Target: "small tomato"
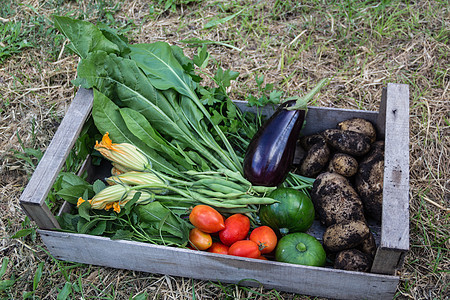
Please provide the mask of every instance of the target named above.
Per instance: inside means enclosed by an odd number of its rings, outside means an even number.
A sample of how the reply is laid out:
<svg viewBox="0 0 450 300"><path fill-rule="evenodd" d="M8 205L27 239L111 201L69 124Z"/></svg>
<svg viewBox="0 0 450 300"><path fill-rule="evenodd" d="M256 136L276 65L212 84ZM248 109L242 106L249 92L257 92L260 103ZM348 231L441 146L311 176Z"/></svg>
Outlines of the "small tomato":
<svg viewBox="0 0 450 300"><path fill-rule="evenodd" d="M272 252L275 248L277 244L277 236L276 234L270 227L266 226L262 226L255 228L251 233L249 238L253 241L259 245L259 248L262 254L266 254Z"/></svg>
<svg viewBox="0 0 450 300"><path fill-rule="evenodd" d="M250 240L241 240L232 244L229 249L228 254L231 255L243 257L254 258L259 258L261 255L258 244Z"/></svg>
<svg viewBox="0 0 450 300"><path fill-rule="evenodd" d="M206 233L214 233L219 231L225 228L224 219L222 215L218 211L211 207L206 205L196 205L192 210L189 216L190 222L196 227L202 231Z"/></svg>
<svg viewBox="0 0 450 300"><path fill-rule="evenodd" d="M210 234L204 232L197 228L192 228L189 234L189 241L191 246L196 249L201 250L205 250L212 246L212 238Z"/></svg>
<svg viewBox="0 0 450 300"><path fill-rule="evenodd" d="M213 242L211 247L209 249L208 247L208 252L222 254L228 254L229 247L219 242Z"/></svg>
<svg viewBox="0 0 450 300"><path fill-rule="evenodd" d="M250 221L248 217L242 214L235 214L228 217L225 221L225 228L219 232L219 237L221 242L226 245L229 246L237 241L242 240L246 238L250 229Z"/></svg>

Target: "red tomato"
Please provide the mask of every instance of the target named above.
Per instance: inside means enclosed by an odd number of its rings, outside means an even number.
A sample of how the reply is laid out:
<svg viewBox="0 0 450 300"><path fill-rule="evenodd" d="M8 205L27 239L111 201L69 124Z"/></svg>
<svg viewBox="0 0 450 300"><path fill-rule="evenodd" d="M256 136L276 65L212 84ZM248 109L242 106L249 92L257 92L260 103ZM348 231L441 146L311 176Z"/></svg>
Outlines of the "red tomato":
<svg viewBox="0 0 450 300"><path fill-rule="evenodd" d="M241 240L232 244L229 249L228 254L231 255L243 257L254 258L259 258L261 255L258 244L250 240Z"/></svg>
<svg viewBox="0 0 450 300"><path fill-rule="evenodd" d="M252 231L250 235L250 239L259 245L259 248L262 254L266 254L272 252L275 248L277 244L277 237L275 232L268 226L261 226L256 228Z"/></svg>
<svg viewBox="0 0 450 300"><path fill-rule="evenodd" d="M191 246L196 249L201 250L205 250L212 246L212 239L209 233L202 232L201 230L197 228L192 228L189 234L189 241Z"/></svg>
<svg viewBox="0 0 450 300"><path fill-rule="evenodd" d="M235 214L228 217L225 221L225 229L221 230L219 234L220 241L224 244L228 246L232 245L235 242L246 238L250 229L250 221L248 217L244 215L240 214Z"/></svg>
<svg viewBox="0 0 450 300"><path fill-rule="evenodd" d="M224 219L222 215L212 207L205 205L196 205L192 210L189 216L190 222L196 227L202 231L206 233L214 233L219 231L225 228Z"/></svg>
<svg viewBox="0 0 450 300"><path fill-rule="evenodd" d="M209 249L208 247L208 252L222 254L228 254L229 247L219 242L213 242L211 247Z"/></svg>
<svg viewBox="0 0 450 300"><path fill-rule="evenodd" d="M264 260L269 260L267 258L261 255L262 256L257 257L257 259Z"/></svg>

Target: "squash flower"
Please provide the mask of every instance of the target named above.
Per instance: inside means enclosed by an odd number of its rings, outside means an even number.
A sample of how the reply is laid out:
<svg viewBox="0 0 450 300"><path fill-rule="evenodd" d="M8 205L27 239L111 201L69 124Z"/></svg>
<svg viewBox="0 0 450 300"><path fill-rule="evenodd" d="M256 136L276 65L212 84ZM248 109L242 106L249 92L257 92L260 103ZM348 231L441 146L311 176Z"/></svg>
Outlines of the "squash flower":
<svg viewBox="0 0 450 300"><path fill-rule="evenodd" d="M138 191L134 190L130 190L130 187L120 184L116 184L105 188L95 195L91 200L87 200L91 205L91 209L101 209L108 210L113 208L115 212L119 213L122 207L133 198ZM140 191L140 196L136 203L154 199L154 194L144 191ZM86 200L79 198L77 203L77 207L81 205Z"/></svg>
<svg viewBox="0 0 450 300"><path fill-rule="evenodd" d="M147 157L143 153L143 152L133 145L128 143L112 143L112 141L109 137L109 133L108 132L103 135L101 142L96 141L94 148L100 152L104 157L113 162L114 166L122 171L126 170L143 171L151 169L151 163Z"/></svg>
<svg viewBox="0 0 450 300"><path fill-rule="evenodd" d="M151 189L152 192L156 194L162 194L166 192L166 189L163 188L163 186L167 185L167 182L159 176L152 172L143 172L132 171L120 174L106 178L106 182L111 185L118 184L123 184L131 186L140 186L144 185L146 189Z"/></svg>

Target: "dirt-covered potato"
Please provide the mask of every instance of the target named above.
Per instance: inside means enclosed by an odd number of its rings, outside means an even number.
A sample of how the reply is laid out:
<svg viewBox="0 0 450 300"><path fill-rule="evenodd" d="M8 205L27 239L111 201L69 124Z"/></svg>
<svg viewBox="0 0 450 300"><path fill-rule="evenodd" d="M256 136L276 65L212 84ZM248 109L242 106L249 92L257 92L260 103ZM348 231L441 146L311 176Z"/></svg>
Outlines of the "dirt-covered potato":
<svg viewBox="0 0 450 300"><path fill-rule="evenodd" d="M327 227L347 220L365 220L363 206L362 202L357 193L348 180L343 176L336 173L325 172L320 174L319 174L314 182L311 192L311 198L320 221Z"/></svg>
<svg viewBox="0 0 450 300"><path fill-rule="evenodd" d="M308 177L314 177L318 175L327 165L329 161L330 155L330 150L328 146L324 140L316 143L309 149L304 157L301 161L298 171L301 175Z"/></svg>
<svg viewBox="0 0 450 300"><path fill-rule="evenodd" d="M328 144L340 152L356 156L361 156L367 153L370 149L370 138L362 133L351 131L347 131L339 129L327 129L322 132L322 134Z"/></svg>
<svg viewBox="0 0 450 300"><path fill-rule="evenodd" d="M358 163L356 159L350 155L342 153L338 153L334 154L330 161L329 168L330 171L335 172L343 176L348 177L355 175L358 169Z"/></svg>
<svg viewBox="0 0 450 300"><path fill-rule="evenodd" d="M305 150L309 150L312 146L318 143L324 143L325 141L324 137L320 134L311 134L313 135L309 135L300 137L299 142L300 146Z"/></svg>
<svg viewBox="0 0 450 300"><path fill-rule="evenodd" d="M335 269L339 269L353 271L365 272L369 272L372 264L372 260L369 256L362 252L356 249L350 249L339 252L335 259L334 266Z"/></svg>
<svg viewBox="0 0 450 300"><path fill-rule="evenodd" d="M374 143L373 142L371 151L361 160L358 171L355 177L355 187L364 205L365 212L379 222L381 221L382 209L383 180L384 172L384 141L378 141Z"/></svg>
<svg viewBox="0 0 450 300"><path fill-rule="evenodd" d="M373 259L375 256L377 249L376 242L374 237L371 231L367 238L363 240L361 244L357 247L357 249L368 255Z"/></svg>
<svg viewBox="0 0 450 300"><path fill-rule="evenodd" d="M323 243L325 247L328 251L335 252L341 251L347 249L353 248L361 244L370 234L370 230L365 221L357 220L347 220L342 222L334 224L326 228L326 229L323 235Z"/></svg>
<svg viewBox="0 0 450 300"><path fill-rule="evenodd" d="M353 119L346 120L338 124L338 128L342 130L352 131L361 133L367 135L370 139L371 143L375 142L376 138L376 130L372 123L370 121L360 118L351 118Z"/></svg>

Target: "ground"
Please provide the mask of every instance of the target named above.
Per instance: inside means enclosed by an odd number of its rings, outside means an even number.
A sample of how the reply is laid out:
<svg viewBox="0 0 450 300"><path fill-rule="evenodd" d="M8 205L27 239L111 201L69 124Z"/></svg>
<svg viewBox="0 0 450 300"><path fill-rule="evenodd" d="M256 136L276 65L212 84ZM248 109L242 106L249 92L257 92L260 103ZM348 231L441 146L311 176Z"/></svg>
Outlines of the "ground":
<svg viewBox="0 0 450 300"><path fill-rule="evenodd" d="M233 99L246 100L249 94L261 95L263 87L272 84L274 90L283 91L283 97L303 94L322 78L328 77L332 80L312 105L328 107L373 110L379 109L382 88L389 82L408 84L410 89L410 250L399 273L401 280L396 292L396 299L449 299L450 243L450 73L450 4L446 1L323 1L319 0L297 1L205 1L193 0L125 1L107 0L86 1L54 0L4 0L0 5L0 234L0 254L3 263L0 272L0 298L9 299L29 298L50 299L63 299L66 292L71 298L124 299L146 295L150 298L241 299L309 299L308 297L259 288L247 288L190 279L120 270L57 261L47 251L35 232L36 226L26 218L19 204L19 198L39 159L51 140L77 89L70 83L76 76L78 58L67 50L67 42L52 26L51 15L70 15L95 23L103 22L125 34L134 43L164 41L181 46L190 58L198 50L185 40L197 39L206 43L214 61L205 69L206 73L213 73L218 66L241 73L228 92ZM264 78L262 87L258 85L255 77Z"/></svg>

